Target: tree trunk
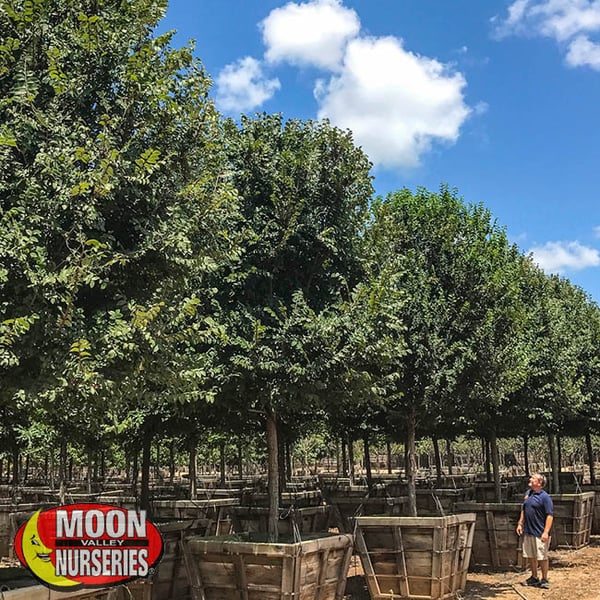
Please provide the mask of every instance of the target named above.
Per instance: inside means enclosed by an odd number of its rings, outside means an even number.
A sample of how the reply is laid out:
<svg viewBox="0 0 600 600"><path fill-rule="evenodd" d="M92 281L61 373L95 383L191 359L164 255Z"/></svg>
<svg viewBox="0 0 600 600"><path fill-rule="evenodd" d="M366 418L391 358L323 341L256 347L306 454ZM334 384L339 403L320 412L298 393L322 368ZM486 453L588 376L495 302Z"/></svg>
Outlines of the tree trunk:
<svg viewBox="0 0 600 600"><path fill-rule="evenodd" d="M90 496L93 492L92 485L92 481L93 455L92 450L88 448L88 460L86 477L87 481L87 492Z"/></svg>
<svg viewBox="0 0 600 600"><path fill-rule="evenodd" d="M267 414L266 424L267 434L268 474L268 495L269 501L268 524L268 536L269 542L274 543L278 542L279 499L278 437L277 432L277 419L274 410L269 410Z"/></svg>
<svg viewBox="0 0 600 600"><path fill-rule="evenodd" d="M416 417L414 405L411 405L407 418L406 445L406 464L405 464L407 483L408 507L408 516L414 517L418 516L417 512L416 495Z"/></svg>
<svg viewBox="0 0 600 600"><path fill-rule="evenodd" d="M552 482L552 494L560 494L560 485L558 469L558 454L556 442L556 438L554 434L548 434L548 443L550 459Z"/></svg>
<svg viewBox="0 0 600 600"><path fill-rule="evenodd" d="M174 483L174 479L176 467L175 462L175 439L171 439L169 447L169 482L171 485Z"/></svg>
<svg viewBox="0 0 600 600"><path fill-rule="evenodd" d="M562 453L562 445L561 438L558 434L556 437L557 459L557 468L560 478L560 474L562 471L563 460Z"/></svg>
<svg viewBox="0 0 600 600"><path fill-rule="evenodd" d="M285 491L286 487L286 469L285 450L285 446L284 435L281 427L279 422L278 424L277 438L278 444L278 455L277 459L278 463L279 491L279 499L281 504L281 494Z"/></svg>
<svg viewBox="0 0 600 600"><path fill-rule="evenodd" d="M502 502L502 497L500 473L500 462L498 444L497 436L494 429L490 434L490 444L492 467L494 486L495 494L494 492L495 501L499 503Z"/></svg>
<svg viewBox="0 0 600 600"><path fill-rule="evenodd" d="M436 473L436 487L441 489L442 485L442 463L438 439L435 435L432 439L433 444L435 465Z"/></svg>
<svg viewBox="0 0 600 600"><path fill-rule="evenodd" d="M392 461L391 442L388 440L386 440L386 444L387 464L387 472L390 476L392 473Z"/></svg>
<svg viewBox="0 0 600 600"><path fill-rule="evenodd" d="M220 480L219 487L223 489L226 487L226 470L225 447L225 442L223 439L219 444L219 462Z"/></svg>
<svg viewBox="0 0 600 600"><path fill-rule="evenodd" d="M66 504L66 493L67 485L66 481L67 475L67 441L65 435L61 435L59 458L59 504L62 506Z"/></svg>
<svg viewBox="0 0 600 600"><path fill-rule="evenodd" d="M13 470L12 477L12 482L13 488L17 487L19 483L19 449L15 442L13 446L12 459L12 466Z"/></svg>
<svg viewBox="0 0 600 600"><path fill-rule="evenodd" d="M344 478L348 476L348 465L347 448L346 437L342 436L341 444L342 460L342 469L341 474Z"/></svg>
<svg viewBox="0 0 600 600"><path fill-rule="evenodd" d="M448 468L448 473L449 475L453 475L453 471L454 459L451 442L449 439L446 439L446 448Z"/></svg>
<svg viewBox="0 0 600 600"><path fill-rule="evenodd" d="M352 437L348 435L348 450L349 470L348 474L350 482L350 485L353 485L355 481L355 468L354 447Z"/></svg>
<svg viewBox="0 0 600 600"><path fill-rule="evenodd" d="M55 473L54 469L55 465L55 460L54 451L50 451L49 468L49 480L50 488L53 492L54 491L56 486L55 477Z"/></svg>
<svg viewBox="0 0 600 600"><path fill-rule="evenodd" d="M139 474L139 451L136 445L133 451L132 464L132 475L131 484L133 493L136 498L138 497L137 489Z"/></svg>
<svg viewBox="0 0 600 600"><path fill-rule="evenodd" d="M293 474L292 446L290 441L286 441L285 446L286 470L286 482L291 482Z"/></svg>
<svg viewBox="0 0 600 600"><path fill-rule="evenodd" d="M371 467L370 454L370 449L368 435L363 435L364 459L366 472L367 484L368 489L371 490L373 486L372 471Z"/></svg>
<svg viewBox="0 0 600 600"><path fill-rule="evenodd" d="M593 450L591 433L587 430L585 436L588 462L590 473L590 481L591 485L595 485L595 464Z"/></svg>
<svg viewBox="0 0 600 600"><path fill-rule="evenodd" d="M154 477L156 479L162 479L161 475L161 471L160 464L161 466L160 440L157 440L155 448L155 454Z"/></svg>
<svg viewBox="0 0 600 600"><path fill-rule="evenodd" d="M192 435L189 440L189 462L188 466L189 474L189 498L193 501L197 499L197 439Z"/></svg>
<svg viewBox="0 0 600 600"><path fill-rule="evenodd" d="M23 475L23 481L25 484L27 483L29 478L30 462L30 457L28 453L26 456L25 463L25 467ZM0 482L1 480L1 466L0 468Z"/></svg>
<svg viewBox="0 0 600 600"><path fill-rule="evenodd" d="M530 476L529 453L529 437L526 433L523 437L524 459L524 464L525 474L528 479Z"/></svg>
<svg viewBox="0 0 600 600"><path fill-rule="evenodd" d="M151 464L151 456L152 436L149 432L145 432L143 439L142 454L141 477L140 504L140 509L147 511L150 515L150 497L149 484Z"/></svg>
<svg viewBox="0 0 600 600"><path fill-rule="evenodd" d="M240 480L243 479L243 450L242 443L238 441L237 448L237 459L238 477Z"/></svg>
<svg viewBox="0 0 600 600"><path fill-rule="evenodd" d="M486 480L488 483L492 482L492 474L491 459L490 444L489 439L485 438L485 462Z"/></svg>

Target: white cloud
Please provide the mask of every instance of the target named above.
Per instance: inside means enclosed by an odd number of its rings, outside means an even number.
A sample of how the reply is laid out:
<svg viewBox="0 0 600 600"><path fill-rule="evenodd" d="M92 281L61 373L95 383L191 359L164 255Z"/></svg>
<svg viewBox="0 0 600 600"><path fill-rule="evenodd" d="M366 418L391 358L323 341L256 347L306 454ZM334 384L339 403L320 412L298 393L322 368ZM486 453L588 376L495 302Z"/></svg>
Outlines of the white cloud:
<svg viewBox="0 0 600 600"><path fill-rule="evenodd" d="M523 20L526 14L526 10L531 0L517 0L508 7L508 14L505 20L501 20L498 16L494 16L491 20L495 25L495 32L499 37L503 37L509 35L515 31L521 29Z"/></svg>
<svg viewBox="0 0 600 600"><path fill-rule="evenodd" d="M596 238L600 238L600 226L596 226L592 229L594 230L594 234Z"/></svg>
<svg viewBox="0 0 600 600"><path fill-rule="evenodd" d="M494 17L495 33L500 37L516 34L536 35L551 38L561 43L566 52L566 61L569 66L588 66L600 70L600 45L590 39L589 35L600 33L600 0L517 0L509 6L508 15L504 20Z"/></svg>
<svg viewBox="0 0 600 600"><path fill-rule="evenodd" d="M566 56L566 60L569 65L574 67L581 66L588 66L596 70L600 70L600 45L590 41L587 37L582 35L573 40L569 45L568 51Z"/></svg>
<svg viewBox="0 0 600 600"><path fill-rule="evenodd" d="M562 273L569 270L573 271L598 266L600 265L600 253L597 249L584 246L577 241L569 242L548 242L544 245L531 248L530 251L533 255L533 260L545 271L551 273Z"/></svg>
<svg viewBox="0 0 600 600"><path fill-rule="evenodd" d="M328 82L320 81L315 88L315 95L319 103L318 118L329 118L334 125L352 130L356 142L363 147L373 162L386 166L414 167L418 165L422 154L428 151L434 141L453 143L458 139L460 128L472 110L464 103L463 92L466 82L462 74L450 71L448 67L434 59L417 55L404 49L401 41L393 37L376 38L356 38L348 44L341 72L333 76Z"/></svg>
<svg viewBox="0 0 600 600"><path fill-rule="evenodd" d="M260 62L251 57L245 57L232 64L225 66L219 74L216 80L216 101L220 110L234 112L251 110L259 106L267 100L271 98L280 87L279 79L267 79L264 75Z"/></svg>
<svg viewBox="0 0 600 600"><path fill-rule="evenodd" d="M263 40L267 48L264 58L271 62L286 62L297 65L311 65L335 71L343 56L345 46L349 40L357 35L360 29L360 22L356 12L343 6L339 0L313 0L302 4L291 2L280 8L274 9L260 24L263 35Z"/></svg>

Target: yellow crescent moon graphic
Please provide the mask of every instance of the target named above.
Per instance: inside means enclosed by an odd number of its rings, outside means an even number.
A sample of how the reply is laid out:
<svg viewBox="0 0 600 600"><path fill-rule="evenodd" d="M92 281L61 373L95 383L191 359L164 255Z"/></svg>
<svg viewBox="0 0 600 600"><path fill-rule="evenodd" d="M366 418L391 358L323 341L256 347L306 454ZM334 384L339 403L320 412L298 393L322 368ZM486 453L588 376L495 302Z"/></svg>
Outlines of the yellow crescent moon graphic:
<svg viewBox="0 0 600 600"><path fill-rule="evenodd" d="M55 568L51 561L50 555L53 550L45 546L41 540L38 529L38 521L41 510L40 509L29 519L23 531L22 540L22 549L23 555L30 570L41 580L53 586L60 587L69 587L81 585L81 583L60 575L56 575Z"/></svg>

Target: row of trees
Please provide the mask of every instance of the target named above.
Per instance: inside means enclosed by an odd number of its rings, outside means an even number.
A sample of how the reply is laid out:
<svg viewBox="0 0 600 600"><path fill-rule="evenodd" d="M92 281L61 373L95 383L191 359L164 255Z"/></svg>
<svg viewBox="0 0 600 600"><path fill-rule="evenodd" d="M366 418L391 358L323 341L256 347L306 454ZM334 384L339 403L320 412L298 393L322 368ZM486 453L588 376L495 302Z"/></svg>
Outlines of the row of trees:
<svg viewBox="0 0 600 600"><path fill-rule="evenodd" d="M175 432L188 438L192 466L198 441L209 430L249 435L266 430L273 530L277 516L278 473L285 447L324 419L337 437L368 440L375 432L407 443L410 510L415 513L415 442L419 437L448 438L467 433L489 440L498 491L500 481L497 439L503 435L588 434L597 427L600 319L597 304L568 280L544 274L511 243L483 205L468 205L444 185L439 192L402 190L373 200L369 160L353 143L351 135L324 122L283 121L280 115L261 115L236 122L220 118L209 97L210 80L190 48L172 49L171 34L153 34L166 5L160 0L1 0L0 7L0 404L2 447L16 454L26 445L58 445L62 482L66 476L67 441L92 455L103 439L118 440L134 456L142 448L141 505L147 504L151 443L158 433Z"/></svg>

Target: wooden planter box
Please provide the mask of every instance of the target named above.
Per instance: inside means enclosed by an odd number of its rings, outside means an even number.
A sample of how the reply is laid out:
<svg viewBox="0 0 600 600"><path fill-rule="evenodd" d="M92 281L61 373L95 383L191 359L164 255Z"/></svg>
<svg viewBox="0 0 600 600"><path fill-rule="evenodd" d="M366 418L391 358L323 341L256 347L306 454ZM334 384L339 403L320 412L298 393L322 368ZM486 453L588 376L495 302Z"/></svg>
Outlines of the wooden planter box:
<svg viewBox="0 0 600 600"><path fill-rule="evenodd" d="M416 493L417 511L420 516L443 516L454 513L456 503L472 500L474 497L474 488L470 487L469 488L429 489L417 489Z"/></svg>
<svg viewBox="0 0 600 600"><path fill-rule="evenodd" d="M454 507L457 502L461 502L470 501L475 499L475 489L472 485L467 487L431 488L417 488L416 493L417 511L420 516L444 516L455 512ZM387 490L390 496L394 497L399 496L406 496L408 491L406 482L395 482L387 485Z"/></svg>
<svg viewBox="0 0 600 600"><path fill-rule="evenodd" d="M439 600L453 598L465 589L476 519L475 513L441 517L359 517L356 543L366 576L370 596L372 600L412 599L427 600Z"/></svg>
<svg viewBox="0 0 600 600"><path fill-rule="evenodd" d="M482 503L467 502L456 504L457 513L475 513L476 519L470 565L470 569L489 569L495 571L500 571L523 567L525 563L522 554L522 537L516 535L516 527L519 519L522 503Z"/></svg>
<svg viewBox="0 0 600 600"><path fill-rule="evenodd" d="M224 499L200 500L193 501L185 500L163 500L153 501L151 505L151 512L153 521L157 522L180 521L195 521L199 523L204 522L206 530L205 535L225 535L231 533L232 527L230 512L232 508L239 505L239 499L232 498Z"/></svg>
<svg viewBox="0 0 600 600"><path fill-rule="evenodd" d="M402 516L407 501L407 497L357 497L335 496L330 499L332 512L331 521L331 525L338 528L338 531L351 534L354 530L354 521L355 517L365 515L377 515Z"/></svg>
<svg viewBox="0 0 600 600"><path fill-rule="evenodd" d="M281 506L286 507L293 507L298 508L312 506L318 506L323 504L322 494L320 490L305 490L294 492L283 492L281 495ZM269 503L269 497L267 493L259 493L254 490L249 493L243 493L241 503L246 506L268 507Z"/></svg>
<svg viewBox="0 0 600 600"><path fill-rule="evenodd" d="M323 532L328 532L331 512L329 506L318 506L316 507L307 507L296 509L281 508L278 524L280 535L293 535L295 527L300 534ZM231 511L234 533L266 532L268 528L268 508L258 507L234 507Z"/></svg>
<svg viewBox="0 0 600 600"><path fill-rule="evenodd" d="M528 488L527 482L523 485L519 482L503 482L501 485L501 502L520 500ZM496 503L495 494L495 484L492 482L480 482L474 484L475 490L474 489L475 495L474 499L476 502L487 503Z"/></svg>
<svg viewBox="0 0 600 600"><path fill-rule="evenodd" d="M594 535L600 534L600 485L588 485L579 486L579 490L573 485L565 487L565 492L572 493L580 493L595 492L595 498L592 519L591 534Z"/></svg>
<svg viewBox="0 0 600 600"><path fill-rule="evenodd" d="M580 548L589 544L593 520L595 491L576 494L567 494L553 495L554 511L554 522L552 532L552 547L562 547L575 549Z"/></svg>
<svg viewBox="0 0 600 600"><path fill-rule="evenodd" d="M323 496L326 502L331 504L340 498L349 498L362 499L371 496L371 495L367 486L347 485L341 485L334 488L328 488L323 491Z"/></svg>
<svg viewBox="0 0 600 600"><path fill-rule="evenodd" d="M36 510L41 509L50 508L56 504L0 504L0 557L14 558L13 546L13 542L19 526L33 514Z"/></svg>
<svg viewBox="0 0 600 600"><path fill-rule="evenodd" d="M109 588L91 589L82 589L75 591L53 591L42 585L34 583L34 578L25 576L25 578L16 578L15 583L19 586L11 590L11 583L3 578L0 579L0 597L4 600L151 600L152 585L149 581L143 580L134 581L123 585ZM28 574L29 572L24 569L19 569ZM18 569L9 569L13 572Z"/></svg>
<svg viewBox="0 0 600 600"><path fill-rule="evenodd" d="M206 519L197 519L157 524L164 544L164 551L156 572L152 579L153 586L152 593L152 600L192 600L193 597L188 576L184 554L184 544L187 539L193 536L207 536L207 529L212 528Z"/></svg>
<svg viewBox="0 0 600 600"><path fill-rule="evenodd" d="M190 579L200 598L209 600L342 600L353 546L353 535L331 535L315 537L296 543L270 543L252 540L257 538L250 535L211 539L190 537L186 544L186 554Z"/></svg>

